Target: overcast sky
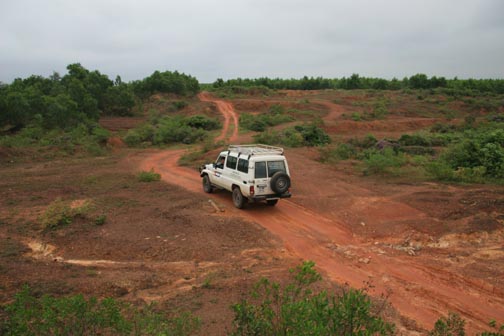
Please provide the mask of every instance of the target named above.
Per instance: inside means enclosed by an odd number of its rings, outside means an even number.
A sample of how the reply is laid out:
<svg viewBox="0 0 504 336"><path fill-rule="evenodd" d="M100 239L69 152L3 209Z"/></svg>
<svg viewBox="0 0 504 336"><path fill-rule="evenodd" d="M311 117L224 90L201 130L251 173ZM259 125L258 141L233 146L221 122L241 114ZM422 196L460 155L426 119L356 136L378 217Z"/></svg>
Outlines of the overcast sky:
<svg viewBox="0 0 504 336"><path fill-rule="evenodd" d="M0 81L7 83L18 77L24 78L32 74L48 76L54 71L65 74L67 64L79 62L89 70L98 70L113 79L118 74L125 81L145 78L154 71L176 70L195 76L203 84L217 79L266 77L297 78L304 76L342 77L357 73L363 76L396 78L422 73L453 78L504 78L504 0L248 0L146 0L140 1L118 0L0 0Z"/></svg>

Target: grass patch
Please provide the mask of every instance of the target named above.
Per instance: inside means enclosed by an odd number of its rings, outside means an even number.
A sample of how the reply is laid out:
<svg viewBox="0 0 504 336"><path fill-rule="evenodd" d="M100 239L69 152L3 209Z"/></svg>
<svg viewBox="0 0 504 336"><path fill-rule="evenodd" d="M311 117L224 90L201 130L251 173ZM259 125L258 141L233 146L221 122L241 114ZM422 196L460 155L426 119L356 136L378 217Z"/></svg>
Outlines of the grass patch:
<svg viewBox="0 0 504 336"><path fill-rule="evenodd" d="M155 170L151 169L150 171L140 171L142 172L138 173L137 178L140 182L149 182L160 181L161 177L161 175L153 171Z"/></svg>
<svg viewBox="0 0 504 336"><path fill-rule="evenodd" d="M43 229L54 229L58 227L68 225L72 222L75 217L80 216L85 216L90 210L92 206L89 201L83 201L82 203L74 205L70 201L66 201L60 198L58 198L50 203L46 210L44 212L39 218L40 223Z"/></svg>
<svg viewBox="0 0 504 336"><path fill-rule="evenodd" d="M200 326L200 320L189 313L183 313L176 316L170 317L163 313L158 311L154 305L145 305L138 308L128 304L119 302L111 298L99 299L92 297L87 299L80 295L57 298L46 295L37 298L31 293L29 288L25 287L22 291L16 294L14 302L5 306L5 317L0 320L0 334L5 335L192 335Z"/></svg>

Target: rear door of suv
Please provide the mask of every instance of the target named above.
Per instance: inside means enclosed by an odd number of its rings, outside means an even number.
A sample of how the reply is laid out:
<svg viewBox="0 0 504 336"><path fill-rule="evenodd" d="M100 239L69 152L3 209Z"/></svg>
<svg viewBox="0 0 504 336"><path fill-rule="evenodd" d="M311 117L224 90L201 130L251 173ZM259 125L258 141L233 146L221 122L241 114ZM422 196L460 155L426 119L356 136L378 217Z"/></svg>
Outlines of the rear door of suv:
<svg viewBox="0 0 504 336"><path fill-rule="evenodd" d="M271 189L270 182L271 177L277 172L280 171L288 174L288 168L287 168L285 160L271 159L270 160L260 161L256 161L254 165L254 174L256 190L255 193L257 195L269 195L276 193Z"/></svg>

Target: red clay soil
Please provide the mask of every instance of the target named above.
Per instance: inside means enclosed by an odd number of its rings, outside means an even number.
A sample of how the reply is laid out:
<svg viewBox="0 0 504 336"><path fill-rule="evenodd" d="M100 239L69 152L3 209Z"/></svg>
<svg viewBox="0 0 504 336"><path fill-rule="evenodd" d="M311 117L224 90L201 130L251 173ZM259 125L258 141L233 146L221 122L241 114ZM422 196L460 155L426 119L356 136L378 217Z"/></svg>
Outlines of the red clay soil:
<svg viewBox="0 0 504 336"><path fill-rule="evenodd" d="M504 275L501 269L504 253L501 242L503 238L502 225L470 246L469 241L476 239L473 232L466 232L458 238L450 235L450 225L461 224L461 218L442 218L440 214L430 213L429 209L443 206L443 204L419 204L418 198L411 195L441 195L443 186L432 184L410 186L388 187L382 190L371 182L363 182L311 160L316 154L305 149L287 151L294 185L291 190L294 196L291 200L282 200L275 208L251 203L246 210L234 210L229 193L220 191L209 197L226 209L225 215L238 216L257 223L282 239L287 249L304 259L313 261L332 280L359 288L372 284L371 296L386 296L390 302L404 317L414 320L423 328L430 329L438 318L450 312L457 312L467 320L467 330L471 332L485 328L490 320L504 317ZM177 161L185 150L170 150L155 153L141 163L141 169L154 169L161 174L164 180L191 191L201 192L201 181L197 172L192 169L177 166ZM215 99L207 93L201 93L200 100L215 103L225 119L222 133L216 140L238 141L238 118L231 103ZM497 273L494 278L481 276L470 266L480 263L482 250L489 256L482 263ZM341 108L330 102L328 119L334 120L344 112ZM489 202L502 194L498 190L484 198ZM492 203L494 207L489 212L498 214L499 203ZM227 132L231 121L235 125L231 136ZM458 262L452 262L454 254L459 256ZM465 211L462 202L457 211ZM447 226L443 232L437 228Z"/></svg>

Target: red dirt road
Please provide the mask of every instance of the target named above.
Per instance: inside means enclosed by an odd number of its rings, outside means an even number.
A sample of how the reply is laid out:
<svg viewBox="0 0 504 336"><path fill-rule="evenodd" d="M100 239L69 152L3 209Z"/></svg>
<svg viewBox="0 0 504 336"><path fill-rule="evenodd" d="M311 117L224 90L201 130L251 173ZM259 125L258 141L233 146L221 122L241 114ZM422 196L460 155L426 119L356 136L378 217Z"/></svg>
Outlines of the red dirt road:
<svg viewBox="0 0 504 336"><path fill-rule="evenodd" d="M305 164L306 155L298 150L288 154L294 182L293 192L294 200L281 200L275 208L255 204L242 211L233 208L229 192L219 192L208 196L224 207L226 212L258 223L283 240L286 247L293 253L306 260L313 260L317 265L331 280L360 288L369 282L373 285L370 295L385 295L393 306L404 316L415 321L423 328L430 329L437 318L450 312L456 312L466 319L468 332L484 329L491 319L501 319L504 314L504 291L487 281L473 278L446 268L429 254L413 256L399 252L386 242L394 240L393 231L389 240L356 234L351 219L360 218L384 224L402 222L427 221L432 219L424 213L395 198L382 196L377 197L373 191L343 178L316 175L318 171L324 171L326 167L314 161ZM200 177L194 170L177 166L177 162L184 150L155 152L141 164L141 168L147 170L152 168L161 174L164 180L195 192L202 192ZM199 95L202 101L214 102L225 119L222 133L216 140L236 141L238 133L238 117L230 103L213 99L207 92ZM341 111L336 110L328 115L333 120L340 115ZM235 125L232 134L228 130L231 122ZM361 226L370 225L362 221Z"/></svg>
<svg viewBox="0 0 504 336"><path fill-rule="evenodd" d="M208 102L212 102L216 104L218 109L224 117L224 122L223 129L221 133L214 141L217 142L223 140L227 137L230 125L231 121L233 125L232 133L228 140L232 141L236 140L238 136L238 117L234 110L232 105L228 102L221 100L217 100L212 98L208 92L201 92L198 96L201 101Z"/></svg>

